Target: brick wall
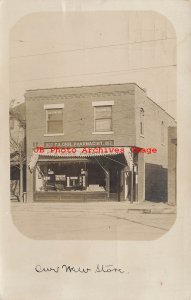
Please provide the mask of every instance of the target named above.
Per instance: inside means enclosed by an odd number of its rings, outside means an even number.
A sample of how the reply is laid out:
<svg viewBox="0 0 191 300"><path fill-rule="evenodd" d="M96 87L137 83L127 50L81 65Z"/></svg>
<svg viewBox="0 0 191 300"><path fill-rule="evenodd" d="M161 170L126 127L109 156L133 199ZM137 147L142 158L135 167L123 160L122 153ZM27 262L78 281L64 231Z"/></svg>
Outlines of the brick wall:
<svg viewBox="0 0 191 300"><path fill-rule="evenodd" d="M157 149L157 153L153 154L144 154L145 166L145 199L155 201L162 201L166 202L168 198L167 178L168 158L168 130L169 126L176 126L175 120L159 106L146 96L145 91L136 86L135 97L135 109L136 131L136 146L138 147L147 148L151 147ZM144 136L140 136L140 108L144 108ZM162 121L164 124L164 143L162 143L161 136L161 125ZM138 180L142 182L142 179Z"/></svg>

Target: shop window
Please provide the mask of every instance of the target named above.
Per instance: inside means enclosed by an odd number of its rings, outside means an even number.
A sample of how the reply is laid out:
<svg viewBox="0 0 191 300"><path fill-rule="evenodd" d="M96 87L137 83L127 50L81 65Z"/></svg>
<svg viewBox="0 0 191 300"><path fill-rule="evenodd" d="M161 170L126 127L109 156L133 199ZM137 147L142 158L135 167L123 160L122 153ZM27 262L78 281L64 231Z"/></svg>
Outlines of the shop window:
<svg viewBox="0 0 191 300"><path fill-rule="evenodd" d="M164 141L165 137L164 134L165 128L163 120L161 123L161 144L164 145L165 139Z"/></svg>
<svg viewBox="0 0 191 300"><path fill-rule="evenodd" d="M49 134L63 134L63 105L45 105L46 115L46 133Z"/></svg>
<svg viewBox="0 0 191 300"><path fill-rule="evenodd" d="M40 192L48 192L55 191L59 192L66 191L105 191L105 174L100 166L94 163L80 162L75 163L69 162L64 163L62 162L38 162L36 167L35 184L35 191Z"/></svg>
<svg viewBox="0 0 191 300"><path fill-rule="evenodd" d="M10 128L11 130L14 129L14 118L12 116L10 119Z"/></svg>
<svg viewBox="0 0 191 300"><path fill-rule="evenodd" d="M144 136L144 110L142 107L140 110L140 135L143 136Z"/></svg>

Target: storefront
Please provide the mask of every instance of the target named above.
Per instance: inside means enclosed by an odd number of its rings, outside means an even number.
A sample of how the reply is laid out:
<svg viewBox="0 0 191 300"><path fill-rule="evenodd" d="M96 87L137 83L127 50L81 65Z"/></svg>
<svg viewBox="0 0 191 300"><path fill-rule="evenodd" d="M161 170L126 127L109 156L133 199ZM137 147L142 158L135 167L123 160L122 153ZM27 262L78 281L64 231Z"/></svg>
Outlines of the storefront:
<svg viewBox="0 0 191 300"><path fill-rule="evenodd" d="M34 178L34 201L95 201L114 200L118 201L130 199L130 190L131 186L130 175L132 171L133 162L132 159L131 149L127 147L123 148L123 151L114 151L114 147L110 147L110 152L104 150L107 148L98 148L104 151L89 151L92 153L83 152L83 148L75 148L75 152L58 151L54 152L51 148L45 149L41 152L36 152L34 151L29 164L29 168L33 174Z"/></svg>

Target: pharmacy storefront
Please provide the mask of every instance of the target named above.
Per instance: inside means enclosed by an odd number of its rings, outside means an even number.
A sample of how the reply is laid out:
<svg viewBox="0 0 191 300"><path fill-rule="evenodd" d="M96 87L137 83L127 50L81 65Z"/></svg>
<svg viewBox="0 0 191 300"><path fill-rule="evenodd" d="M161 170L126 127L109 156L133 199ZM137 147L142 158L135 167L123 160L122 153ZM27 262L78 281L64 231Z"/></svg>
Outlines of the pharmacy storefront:
<svg viewBox="0 0 191 300"><path fill-rule="evenodd" d="M29 164L29 169L33 178L33 197L34 201L88 201L98 201L111 200L115 201L130 200L131 188L132 184L131 180L133 167L133 159L130 147L116 147L112 146L104 147L68 147L52 146L50 147L35 147Z"/></svg>

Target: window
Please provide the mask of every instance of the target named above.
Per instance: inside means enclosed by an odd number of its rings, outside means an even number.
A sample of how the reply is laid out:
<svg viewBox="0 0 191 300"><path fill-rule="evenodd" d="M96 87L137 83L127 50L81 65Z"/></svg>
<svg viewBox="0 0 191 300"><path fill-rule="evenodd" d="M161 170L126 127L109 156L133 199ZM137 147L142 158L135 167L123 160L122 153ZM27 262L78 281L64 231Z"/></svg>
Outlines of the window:
<svg viewBox="0 0 191 300"><path fill-rule="evenodd" d="M51 109L47 110L47 133L50 134L59 133L63 133L63 110L61 109Z"/></svg>
<svg viewBox="0 0 191 300"><path fill-rule="evenodd" d="M94 107L94 130L93 134L101 134L103 133L108 134L113 133L112 130L112 105L114 105L114 101L95 101L97 102L92 102L92 106Z"/></svg>
<svg viewBox="0 0 191 300"><path fill-rule="evenodd" d="M63 109L64 105L62 104L51 104L49 105L44 105L44 109L46 110L46 134L63 134Z"/></svg>
<svg viewBox="0 0 191 300"><path fill-rule="evenodd" d="M10 119L10 129L14 129L14 118L12 116Z"/></svg>
<svg viewBox="0 0 191 300"><path fill-rule="evenodd" d="M144 136L144 110L142 107L140 110L140 135L143 136Z"/></svg>
<svg viewBox="0 0 191 300"><path fill-rule="evenodd" d="M95 112L95 132L105 132L112 131L112 106L98 106L94 108Z"/></svg>
<svg viewBox="0 0 191 300"><path fill-rule="evenodd" d="M162 120L161 125L161 144L165 145L164 144L164 134L165 126L164 128L164 123Z"/></svg>

